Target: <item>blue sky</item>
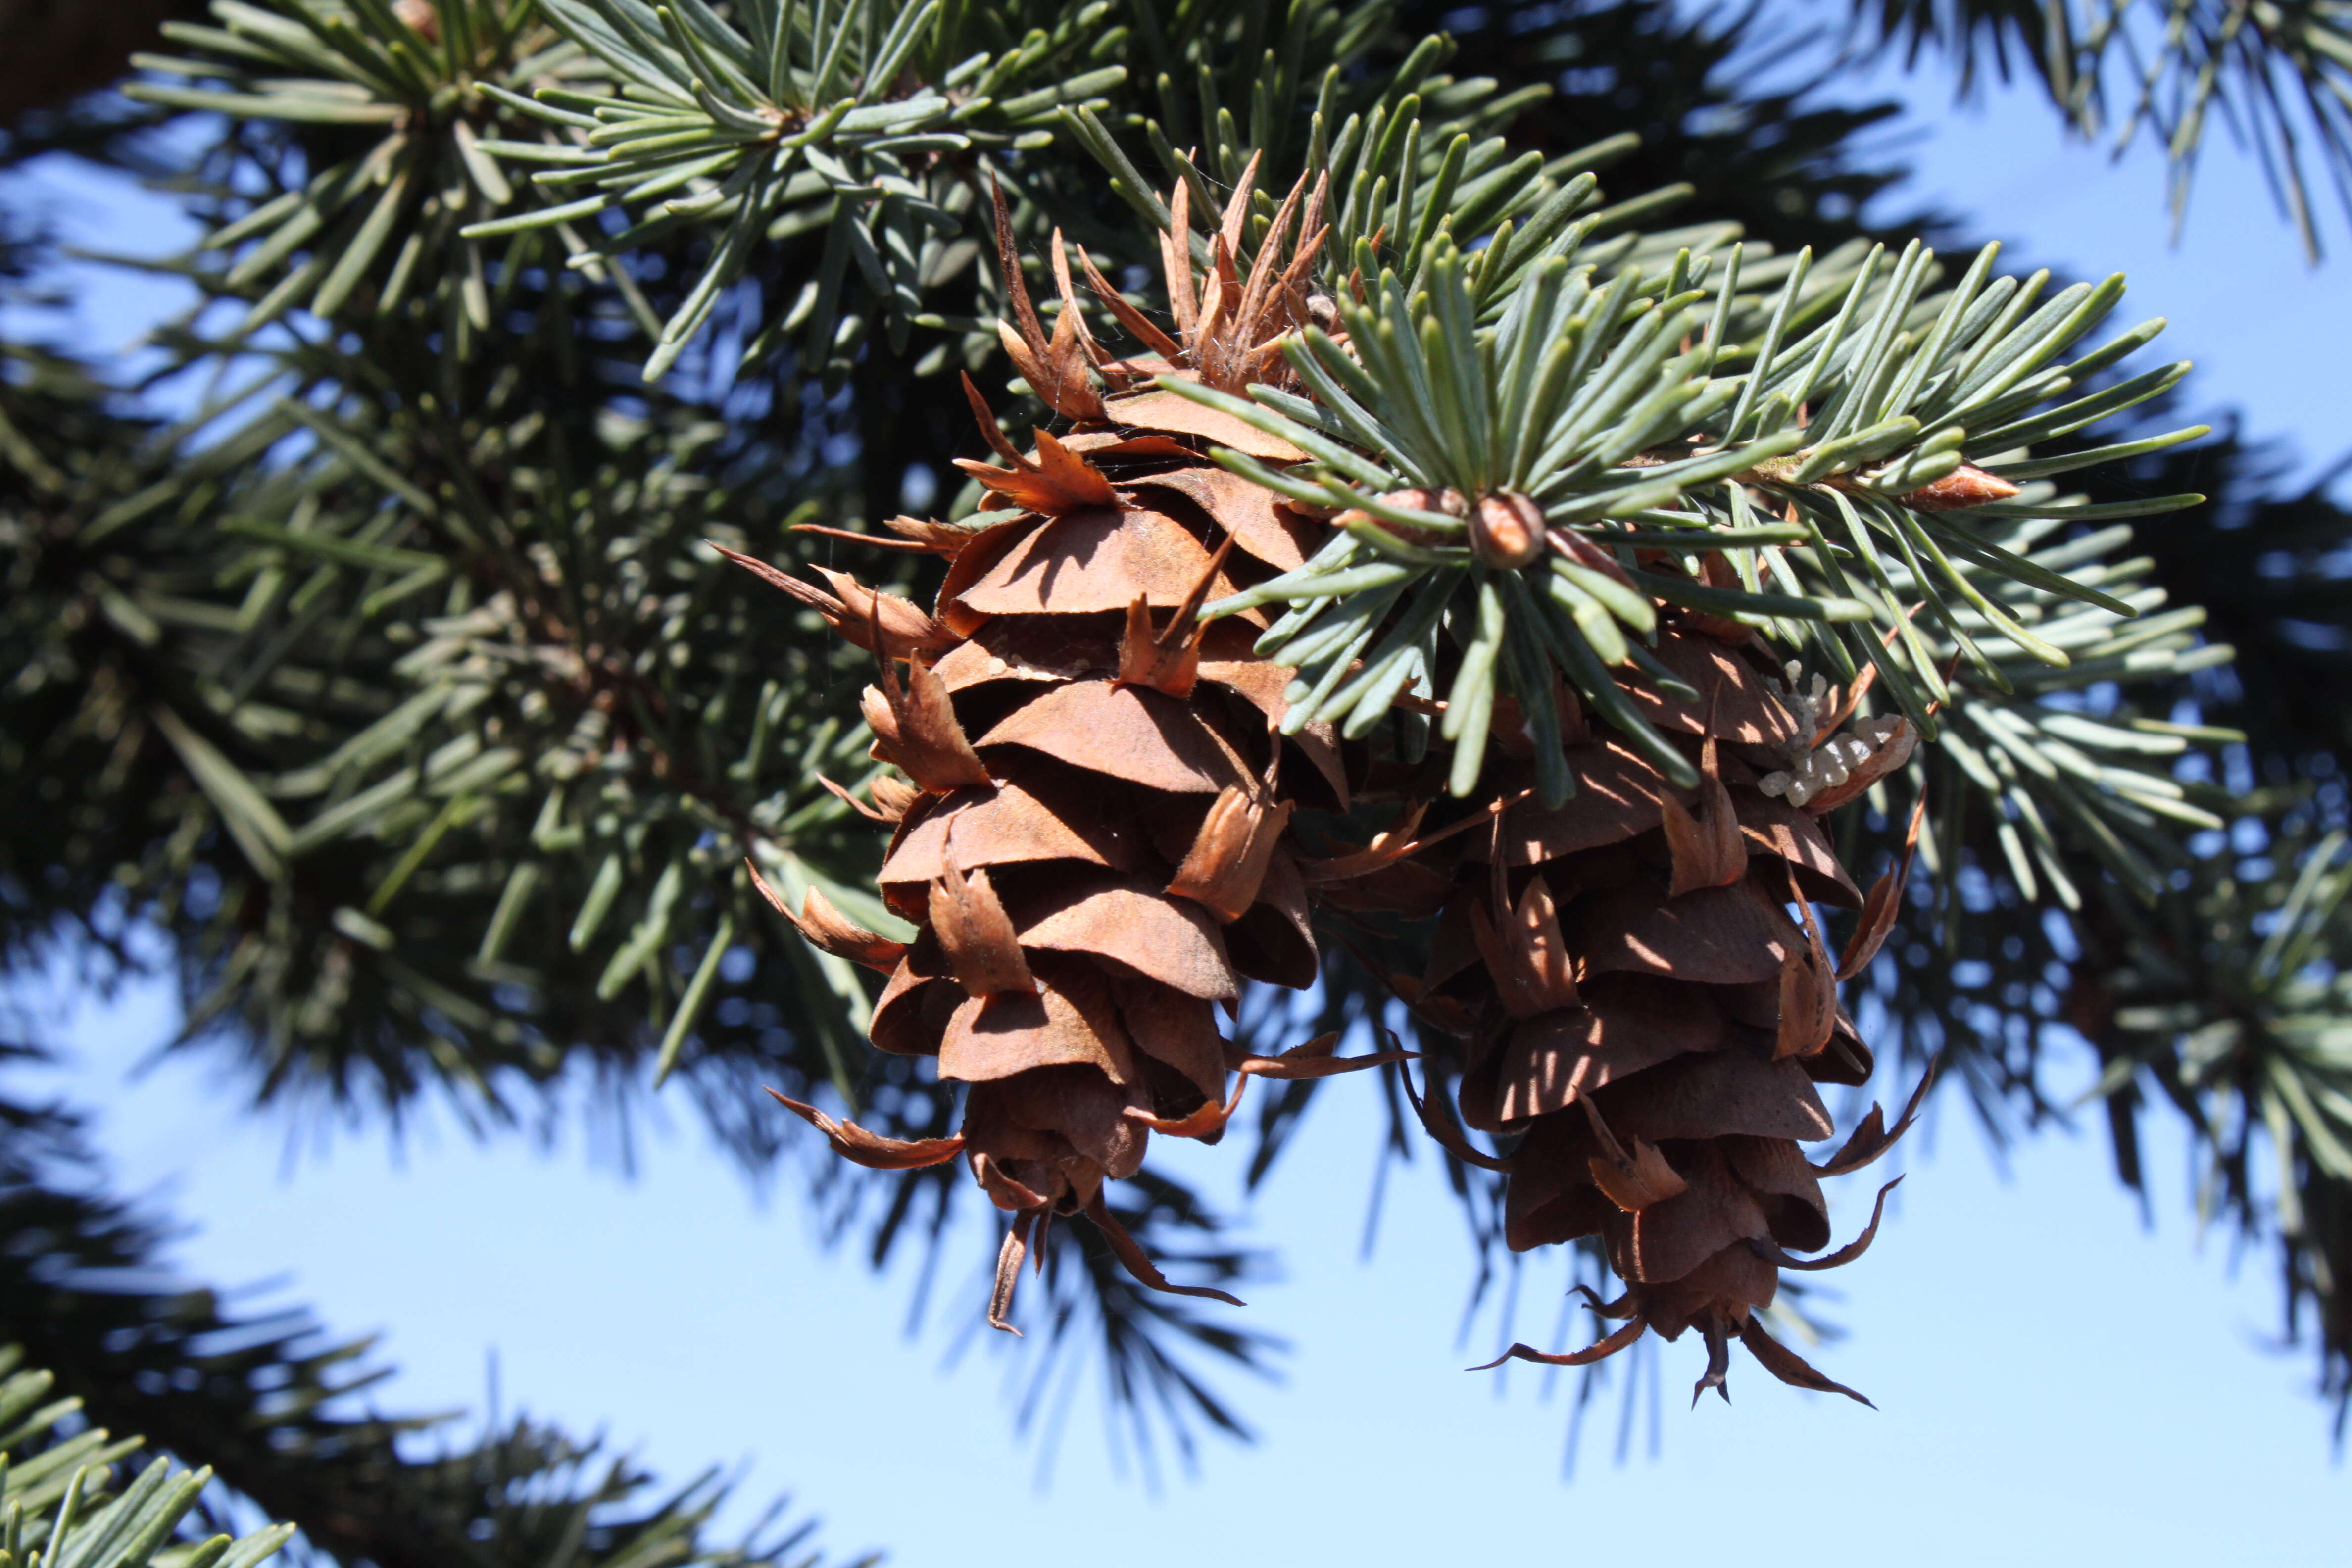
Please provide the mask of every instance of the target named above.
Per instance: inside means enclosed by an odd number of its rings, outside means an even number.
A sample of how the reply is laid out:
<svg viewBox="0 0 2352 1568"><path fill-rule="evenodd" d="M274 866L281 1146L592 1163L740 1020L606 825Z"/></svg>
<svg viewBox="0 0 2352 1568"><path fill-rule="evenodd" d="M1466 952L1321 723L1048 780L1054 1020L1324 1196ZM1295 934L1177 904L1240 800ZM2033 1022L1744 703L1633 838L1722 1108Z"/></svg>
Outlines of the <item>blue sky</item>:
<svg viewBox="0 0 2352 1568"><path fill-rule="evenodd" d="M2352 449L2352 426L2339 369L2352 354L2352 237L2332 192L2317 192L2326 262L2312 268L2275 207L2259 170L2217 121L2206 142L2183 232L2173 241L2163 163L2143 141L2119 163L2105 147L2064 135L2039 91L2014 89L1964 107L1951 104L1947 79L1929 69L1912 79L1885 67L1856 79L1844 97L1906 100L1911 110L1886 140L1916 177L1882 198L1878 215L1892 217L1927 206L1962 216L1971 235L2004 242L2003 262L2017 267L2051 266L2082 278L2125 271L2131 289L2114 322L2165 316L2169 329L2134 363L2190 358L2197 365L2184 390L2186 406L2202 415L2234 406L2243 412L2250 433L2282 440L2298 459L2292 472L2305 483Z"/></svg>
<svg viewBox="0 0 2352 1568"><path fill-rule="evenodd" d="M1956 1100L1943 1105L1906 1155L1911 1173L1871 1255L1831 1279L1846 1337L1814 1358L1881 1407L1790 1391L1736 1361L1732 1404L1685 1408L1703 1352L1689 1342L1664 1352L1654 1457L1645 1405L1629 1459L1614 1463L1615 1385L1595 1408L1573 1479L1563 1469L1571 1382L1463 1374L1492 1333L1457 1334L1471 1261L1461 1226L1426 1155L1398 1178L1372 1259L1356 1251L1377 1123L1370 1082L1336 1082L1271 1190L1245 1210L1251 1239L1281 1249L1283 1277L1248 1290L1247 1321L1291 1341L1280 1386L1228 1384L1262 1434L1255 1447L1210 1444L1197 1476L1149 1493L1103 1452L1091 1387L1081 1395L1049 1486L1013 1427L1003 1391L1026 1347L985 1335L950 1364L982 1259L975 1238L950 1263L929 1328L905 1334L908 1277L874 1279L812 1237L790 1193L763 1207L680 1110L627 1179L583 1146L576 1124L547 1150L514 1137L478 1146L442 1122L392 1148L380 1129L291 1142L285 1121L248 1115L199 1059L131 1072L175 1024L169 997L143 988L108 1005L48 997L69 1062L40 1080L100 1110L96 1130L123 1184L196 1224L178 1250L190 1274L225 1285L275 1279L342 1334L380 1330L403 1375L381 1393L389 1408L479 1407L493 1350L507 1403L607 1433L676 1479L714 1461L743 1468L746 1504L788 1488L823 1518L832 1549L887 1548L898 1563L984 1568L1117 1557L1126 1568L1195 1563L1204 1552L1252 1562L1717 1561L1764 1568L1861 1552L1905 1564L2340 1563L2347 1489L2305 1353L2277 1348L2278 1292L2259 1251L2232 1270L2227 1237L2194 1234L2186 1151L2167 1133L2153 1154L2155 1226L2113 1183L2099 1138L2051 1133L2016 1151L2004 1177ZM2289 441L2305 476L2352 446L2336 368L2352 359L2345 263L2307 270L2248 163L2215 147L2182 245L2168 249L2160 167L2067 146L2037 100L1955 113L1932 77L1920 82L1911 199L1960 213L2021 260L2133 274L2131 307L2173 319L2160 349L2199 361L2189 407L2242 407L2252 431ZM77 236L128 248L161 248L171 234L152 207L53 174L44 184ZM157 309L152 287L113 280L84 302L79 330L111 345ZM1232 1152L1185 1150L1183 1164L1236 1209ZM1835 1196L1841 1237L1866 1218L1871 1185L1855 1177ZM1531 1281L1521 1331L1549 1339L1556 1308Z"/></svg>

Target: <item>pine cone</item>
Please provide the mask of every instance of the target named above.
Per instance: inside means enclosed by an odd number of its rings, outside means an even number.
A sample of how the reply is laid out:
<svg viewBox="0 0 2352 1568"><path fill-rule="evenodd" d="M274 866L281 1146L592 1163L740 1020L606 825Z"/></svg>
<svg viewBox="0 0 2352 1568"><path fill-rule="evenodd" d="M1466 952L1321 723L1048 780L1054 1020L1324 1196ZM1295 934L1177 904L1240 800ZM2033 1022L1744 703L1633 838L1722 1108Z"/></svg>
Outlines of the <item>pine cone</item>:
<svg viewBox="0 0 2352 1568"><path fill-rule="evenodd" d="M1473 1028L1458 1104L1471 1128L1523 1135L1507 1170L1506 1240L1515 1251L1597 1236L1627 1292L1596 1310L1625 1324L1586 1350L1550 1355L1517 1344L1505 1356L1565 1365L1597 1362L1654 1330L1670 1342L1696 1327L1710 1351L1697 1390L1723 1386L1733 1336L1784 1383L1863 1397L1821 1374L1765 1332L1755 1314L1773 1302L1780 1268L1825 1268L1858 1257L1876 1229L1828 1257L1799 1261L1831 1240L1820 1179L1868 1164L1906 1128L1918 1101L1889 1132L1877 1110L1828 1163L1812 1164L1798 1147L1834 1131L1815 1085L1866 1082L1873 1058L1837 999L1837 982L1865 965L1890 927L1903 873L1891 871L1864 900L1815 818L1908 758L1912 734L1900 721L1803 809L1789 803L1786 778L1815 752L1812 706L1783 700L1743 646L1687 626L1662 631L1656 657L1685 688L1680 696L1647 677L1625 683L1644 718L1688 746L1702 780L1685 793L1604 726L1564 713L1578 794L1559 808L1519 797L1528 780L1507 777L1491 834L1469 834L1417 997ZM1843 963L1831 960L1813 903L1864 909Z"/></svg>
<svg viewBox="0 0 2352 1568"><path fill-rule="evenodd" d="M1064 437L1041 429L1025 456L1003 437L975 388L965 386L1000 464L962 463L1000 505L962 527L898 519L896 532L950 563L933 614L830 572L831 592L738 556L882 661L882 679L865 694L876 756L912 781L879 880L884 900L920 931L903 950L820 903L785 914L815 944L888 973L869 1035L882 1051L936 1057L940 1076L971 1085L961 1134L915 1145L880 1138L789 1100L845 1157L879 1168L908 1168L964 1155L982 1189L1015 1218L1002 1248L991 1322L1003 1329L1021 1263L1054 1215L1088 1214L1135 1276L1155 1289L1233 1300L1221 1291L1171 1286L1108 1212L1102 1184L1138 1171L1152 1131L1215 1142L1239 1098L1226 1099L1229 1074L1306 1078L1395 1058L1332 1058L1328 1040L1279 1058L1251 1058L1221 1037L1215 1012L1236 1003L1245 978L1298 989L1314 984L1319 963L1288 821L1297 805L1346 810L1350 789L1328 726L1277 735L1291 671L1251 654L1265 620L1254 611L1204 626L1201 605L1298 565L1321 525L1205 459L1211 441L1288 464L1303 453L1161 390L1121 395L1145 376L1190 366L1228 385L1267 372L1267 356L1244 353L1303 318L1308 245L1279 279L1270 244L1245 282L1231 260L1249 197L1246 181L1214 246L1217 265L1197 292L1183 247L1167 247L1179 336L1158 332L1085 264L1097 292L1162 353L1156 362L1112 362L1087 331L1058 232L1050 257L1065 305L1050 337L1030 306L1000 194L999 244L1014 315L1005 343L1032 388L1077 426ZM1174 232L1187 232L1180 186Z"/></svg>

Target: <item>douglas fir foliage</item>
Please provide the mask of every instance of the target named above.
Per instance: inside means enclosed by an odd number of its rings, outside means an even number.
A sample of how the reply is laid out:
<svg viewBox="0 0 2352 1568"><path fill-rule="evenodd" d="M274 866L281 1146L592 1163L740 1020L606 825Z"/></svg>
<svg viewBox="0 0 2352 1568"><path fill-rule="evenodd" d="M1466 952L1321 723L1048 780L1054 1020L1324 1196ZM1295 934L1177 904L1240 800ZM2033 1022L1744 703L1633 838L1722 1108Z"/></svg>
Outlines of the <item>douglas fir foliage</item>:
<svg viewBox="0 0 2352 1568"><path fill-rule="evenodd" d="M116 1466L141 1449L139 1436L116 1441L104 1428L59 1429L81 1411L79 1398L49 1399L58 1387L54 1373L26 1368L21 1346L0 1347L0 1535L11 1562L82 1564L89 1568L148 1568L151 1561L183 1568L253 1568L273 1556L293 1532L291 1525L270 1525L237 1539L217 1532L197 1542L175 1539L212 1478L209 1469L188 1473L159 1455L117 1489Z"/></svg>
<svg viewBox="0 0 2352 1568"><path fill-rule="evenodd" d="M1135 1423L1238 1425L1189 1357L1264 1355L1228 1292L1251 1268L1198 1196L1147 1163L1153 1135L1229 1142L1251 1183L1267 1176L1327 1075L1386 1097L1395 1150L1426 1129L1490 1257L1551 1247L1603 1319L1591 1342L1505 1355L1572 1364L1694 1332L1721 1388L1734 1339L1784 1382L1848 1393L1784 1346L1800 1271L1857 1257L1879 1223L1832 1226L1822 1183L1878 1159L1919 1113L1939 1061L1993 1121L2040 1117L2063 1020L2095 1049L2126 1180L2152 1096L2182 1109L2245 1228L2276 1232L2294 1307L2316 1300L2333 1389L2352 1347L2352 1074L2343 1066L2346 733L2303 626L2340 627L2342 513L2325 500L2193 511L2240 449L2151 421L2187 367L2134 361L2161 323L2110 328L2124 285L2001 273L1996 255L1869 230L1852 215L1888 177L1852 165L1843 140L1874 117L1734 90L1748 26L1687 22L1652 2L1454 9L1381 0L219 0L178 7L124 91L177 138L137 152L120 105L26 117L8 156L68 144L166 160L205 236L163 263L200 297L156 342L205 390L175 426L141 420L81 365L33 344L0 344L0 527L11 547L0 697L0 934L23 964L68 923L127 963L159 932L189 996L186 1039L236 1056L257 1096L399 1117L435 1094L487 1129L591 1091L607 1110L673 1079L755 1169L805 1135L764 1086L852 1163L812 1165L827 1222L936 1247L979 1189L1003 1217L990 1321L1099 1339L1108 1389ZM2341 20L2326 8L2111 7L2095 26L2047 5L1874 8L1885 37L2035 44L2051 90L2086 128L2119 59L2147 57L2145 114L2184 160L2210 109L2248 94L2299 204L2296 126L2341 164ZM373 1504L229 1436L280 1367L317 1404L320 1367L278 1343L186 1416L186 1445L239 1455L234 1483L348 1561L436 1560L461 1536L520 1562L574 1516L496 1508L478 1478L578 1469L585 1453L527 1427L429 1474L339 1428ZM7 1194L74 1268L129 1267L152 1239L57 1195L11 1112ZM155 1340L136 1365L11 1290L0 1331L107 1398L191 1350ZM715 1561L683 1497L642 1521L681 1561ZM1882 1056L1917 1090L1894 1121L1861 1098ZM2233 688L2200 595L2259 672ZM619 1471L565 1502L582 1517L635 1489ZM407 1534L332 1533L359 1514L425 1521ZM50 15L0 1L0 46ZM7 63L0 110L42 100Z"/></svg>

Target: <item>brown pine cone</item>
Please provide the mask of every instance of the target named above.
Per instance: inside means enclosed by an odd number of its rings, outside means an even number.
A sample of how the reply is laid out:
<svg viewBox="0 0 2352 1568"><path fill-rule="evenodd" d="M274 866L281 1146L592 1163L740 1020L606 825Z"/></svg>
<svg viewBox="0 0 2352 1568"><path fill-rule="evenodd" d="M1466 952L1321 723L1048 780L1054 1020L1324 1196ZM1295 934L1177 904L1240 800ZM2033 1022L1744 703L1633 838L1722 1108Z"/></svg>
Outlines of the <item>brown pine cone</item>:
<svg viewBox="0 0 2352 1568"><path fill-rule="evenodd" d="M1817 1166L1799 1148L1834 1131L1815 1085L1866 1082L1873 1059L1837 998L1837 981L1865 965L1893 920L1899 872L1862 898L1815 818L1908 758L1911 731L1902 724L1803 807L1789 804L1790 770L1804 771L1817 738L1775 691L1748 647L1686 627L1661 632L1657 658L1696 695L1677 700L1646 678L1626 682L1645 719L1688 747L1702 782L1685 793L1603 725L1577 723L1569 748L1579 791L1560 807L1520 798L1495 817L1491 834L1470 833L1417 997L1472 1030L1458 1103L1469 1127L1522 1136L1507 1170L1506 1240L1515 1251L1597 1236L1627 1291L1598 1311L1624 1324L1586 1350L1550 1355L1517 1344L1504 1356L1566 1365L1599 1361L1654 1330L1670 1342L1696 1327L1710 1351L1699 1388L1722 1387L1734 1336L1784 1383L1850 1394L1767 1334L1754 1315L1774 1300L1780 1268L1825 1268L1860 1255L1876 1230L1823 1258L1792 1258L1828 1247L1831 1231L1819 1181L1875 1160L1909 1122L1887 1131L1876 1110L1840 1153ZM1813 904L1867 908L1842 964L1831 959Z"/></svg>
<svg viewBox="0 0 2352 1568"><path fill-rule="evenodd" d="M950 563L933 614L830 572L831 593L750 560L742 561L882 659L882 679L865 693L875 755L911 780L879 882L888 907L920 928L903 949L819 906L785 913L817 944L889 973L869 1034L880 1050L936 1058L941 1077L971 1085L961 1134L918 1145L884 1140L789 1100L850 1159L887 1169L939 1163L961 1152L991 1200L1015 1216L1002 1250L991 1322L1003 1329L1020 1265L1053 1215L1088 1214L1131 1271L1152 1288L1232 1300L1221 1291L1171 1286L1108 1212L1101 1187L1139 1170L1152 1131L1215 1141L1232 1110L1228 1075L1318 1076L1392 1058L1331 1058L1328 1041L1282 1058L1250 1058L1221 1037L1216 1009L1234 1006L1244 978L1298 989L1314 984L1319 963L1288 821L1297 805L1346 810L1349 785L1328 725L1278 736L1291 670L1251 654L1265 620L1252 612L1203 626L1200 605L1297 565L1323 526L1205 459L1212 441L1285 464L1303 459L1295 448L1163 391L1119 392L1175 362L1230 385L1266 371L1265 358L1235 350L1276 337L1305 310L1297 279L1313 255L1314 200L1286 280L1273 267L1304 193L1294 191L1250 280L1234 273L1232 233L1216 237L1217 265L1196 291L1182 247L1167 247L1179 337L1164 335L1118 301L1162 359L1113 363L1087 334L1058 233L1050 252L1065 306L1049 338L1030 305L999 196L1002 259L1015 312L1005 343L1034 389L1077 427L1018 452L965 383L999 465L963 462L1001 507L961 526L898 520L896 532ZM1235 232L1249 198L1245 184L1224 226Z"/></svg>

